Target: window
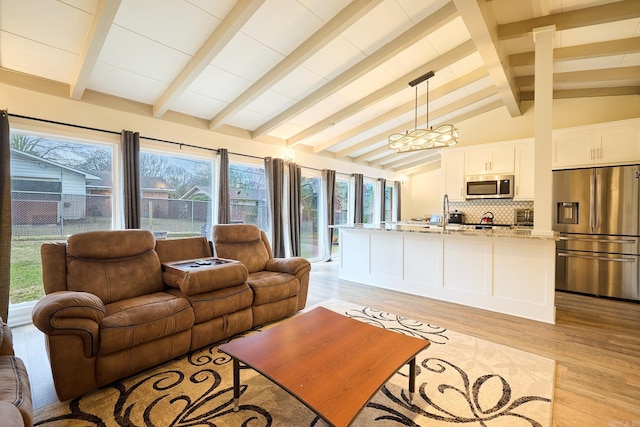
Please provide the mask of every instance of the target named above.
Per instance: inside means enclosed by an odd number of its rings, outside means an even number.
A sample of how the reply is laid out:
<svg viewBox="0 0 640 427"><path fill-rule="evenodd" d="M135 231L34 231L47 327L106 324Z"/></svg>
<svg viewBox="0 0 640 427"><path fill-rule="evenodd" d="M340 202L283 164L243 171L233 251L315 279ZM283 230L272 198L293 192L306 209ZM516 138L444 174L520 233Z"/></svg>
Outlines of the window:
<svg viewBox="0 0 640 427"><path fill-rule="evenodd" d="M363 184L363 223L373 223L375 216L375 181L365 178Z"/></svg>
<svg viewBox="0 0 640 427"><path fill-rule="evenodd" d="M151 230L159 238L178 238L201 235L209 237L212 220L212 182L213 160L201 158L180 156L159 152L141 151L140 156L141 218L141 228Z"/></svg>
<svg viewBox="0 0 640 427"><path fill-rule="evenodd" d="M385 187L384 209L384 216L383 221L389 222L393 221L393 183L387 183Z"/></svg>
<svg viewBox="0 0 640 427"><path fill-rule="evenodd" d="M113 229L113 190L112 180L114 144L97 143L86 141L67 141L62 138L45 136L24 132L12 131L10 135L11 191L12 226L10 304L16 304L36 300L44 295L41 276L40 247L43 242L64 241L69 235L81 232Z"/></svg>
<svg viewBox="0 0 640 427"><path fill-rule="evenodd" d="M321 185L321 177L310 173L303 170L301 175L300 192L300 213L301 219L300 229L301 256L308 259L319 258L321 249L318 243L319 217L318 213L319 209L319 197Z"/></svg>
<svg viewBox="0 0 640 427"><path fill-rule="evenodd" d="M229 181L230 223L237 223L254 224L269 234L270 230L266 206L266 182L265 171L263 166L236 163L229 163Z"/></svg>

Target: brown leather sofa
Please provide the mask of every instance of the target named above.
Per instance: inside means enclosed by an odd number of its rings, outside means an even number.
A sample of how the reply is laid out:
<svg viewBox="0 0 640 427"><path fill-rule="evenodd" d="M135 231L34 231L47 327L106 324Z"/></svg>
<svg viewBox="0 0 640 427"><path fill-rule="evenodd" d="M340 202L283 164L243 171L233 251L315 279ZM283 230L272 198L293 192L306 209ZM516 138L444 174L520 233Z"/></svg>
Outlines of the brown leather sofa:
<svg viewBox="0 0 640 427"><path fill-rule="evenodd" d="M248 269L248 277L247 282L254 294L254 300L252 306L254 326L289 316L304 308L306 303L310 270L310 263L305 258L274 258L266 233L254 225L246 224L232 224L230 225L214 225L212 233L213 242L217 257L241 261Z"/></svg>
<svg viewBox="0 0 640 427"><path fill-rule="evenodd" d="M0 319L0 425L10 427L32 426L33 413L32 398L29 379L26 369L22 360L14 355L11 329Z"/></svg>
<svg viewBox="0 0 640 427"><path fill-rule="evenodd" d="M144 230L119 230L81 233L69 237L67 242L42 244L41 251L45 295L36 305L33 312L34 325L45 333L56 393L61 401L78 396L96 387L107 384L269 321L282 319L305 307L310 267L307 260L295 258L278 260L284 265L295 264L299 275L290 274L291 282L283 302L282 292L258 297L251 285L247 268L241 262L231 262L208 273L204 271L186 280L163 270L162 263L205 258L212 256L212 247L205 237L156 241L151 232ZM258 316L253 315L256 301L275 311L266 315L264 309L257 310ZM251 256L245 260L253 265Z"/></svg>

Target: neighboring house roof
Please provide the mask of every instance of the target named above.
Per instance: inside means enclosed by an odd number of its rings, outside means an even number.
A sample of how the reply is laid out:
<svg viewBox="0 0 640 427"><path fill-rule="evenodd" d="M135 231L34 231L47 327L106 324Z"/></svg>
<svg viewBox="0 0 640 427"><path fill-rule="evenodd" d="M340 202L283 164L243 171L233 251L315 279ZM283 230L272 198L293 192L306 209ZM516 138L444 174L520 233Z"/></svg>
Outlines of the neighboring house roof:
<svg viewBox="0 0 640 427"><path fill-rule="evenodd" d="M182 199L187 200L198 194L203 194L211 198L212 196L212 191L211 187L198 185L195 185L182 196L179 198Z"/></svg>
<svg viewBox="0 0 640 427"><path fill-rule="evenodd" d="M88 180L98 180L101 178L96 175L73 168L56 162L51 160L45 159L32 154L21 151L14 148L10 148L10 152L11 156L15 158L17 156L22 157L30 161L43 163L69 171L75 173L83 175Z"/></svg>

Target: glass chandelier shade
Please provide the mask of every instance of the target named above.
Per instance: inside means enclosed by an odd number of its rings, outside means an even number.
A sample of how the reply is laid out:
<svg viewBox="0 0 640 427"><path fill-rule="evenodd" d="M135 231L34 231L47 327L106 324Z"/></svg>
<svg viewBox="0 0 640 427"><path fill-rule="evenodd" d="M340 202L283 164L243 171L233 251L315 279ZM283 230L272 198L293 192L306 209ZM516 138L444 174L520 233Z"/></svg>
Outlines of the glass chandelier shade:
<svg viewBox="0 0 640 427"><path fill-rule="evenodd" d="M415 126L414 130L403 133L397 133L393 134L388 137L388 148L399 153L404 153L408 152L449 147L458 143L458 130L453 124L444 124L434 128L428 126L428 109L429 97L428 86L429 84L428 79L434 76L433 70L409 83L410 86L416 87ZM417 85L427 79L427 129L417 129Z"/></svg>

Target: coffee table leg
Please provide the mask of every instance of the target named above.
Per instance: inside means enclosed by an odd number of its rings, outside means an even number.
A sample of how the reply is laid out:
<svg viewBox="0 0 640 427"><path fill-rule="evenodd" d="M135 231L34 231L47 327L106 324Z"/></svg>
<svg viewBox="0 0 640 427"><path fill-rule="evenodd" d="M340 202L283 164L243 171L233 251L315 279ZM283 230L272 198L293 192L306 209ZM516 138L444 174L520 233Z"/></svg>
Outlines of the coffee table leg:
<svg viewBox="0 0 640 427"><path fill-rule="evenodd" d="M233 357L233 382L234 404L234 411L238 412L239 408L240 384L240 375L239 377L240 364L239 360Z"/></svg>
<svg viewBox="0 0 640 427"><path fill-rule="evenodd" d="M415 358L414 358L410 360L409 365L409 392L410 402L413 402L413 398L415 390L415 386L416 366L416 362Z"/></svg>

